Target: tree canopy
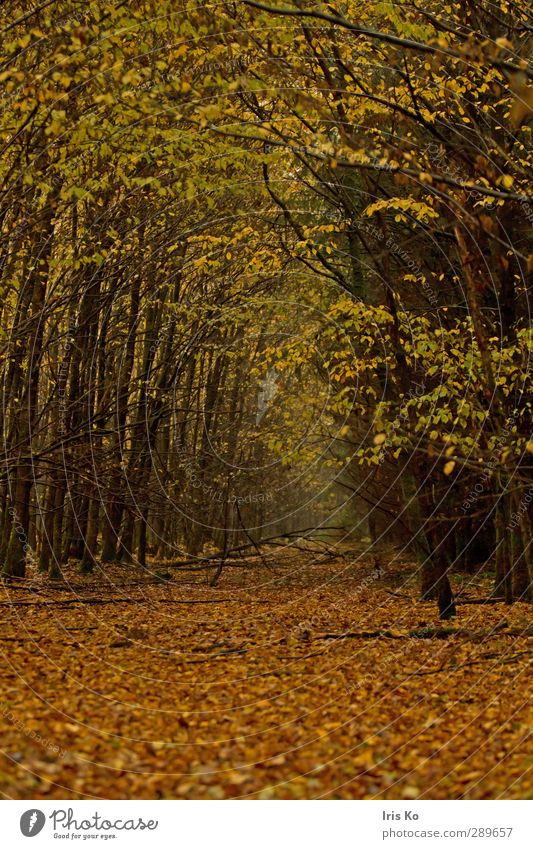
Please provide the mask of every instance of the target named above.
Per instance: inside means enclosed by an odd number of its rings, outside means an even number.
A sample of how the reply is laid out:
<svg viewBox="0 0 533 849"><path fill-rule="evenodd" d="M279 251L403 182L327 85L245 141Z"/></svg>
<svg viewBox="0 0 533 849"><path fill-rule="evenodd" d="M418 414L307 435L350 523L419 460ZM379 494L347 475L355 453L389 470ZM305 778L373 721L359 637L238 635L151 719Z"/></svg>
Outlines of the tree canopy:
<svg viewBox="0 0 533 849"><path fill-rule="evenodd" d="M456 616L462 574L484 576L492 602L533 602L532 517L533 483L531 290L533 259L531 10L519 0L377 1L246 0L198 5L179 0L14 0L0 4L0 352L2 424L0 479L0 570L6 586L23 587L28 579L67 584L74 574L94 577L94 591L116 565L166 581L185 568L222 587L228 567L251 559L265 568L283 546L324 546L344 557L353 549L374 560L377 575L394 550L410 576L416 570L419 598L432 603L444 621ZM370 632L390 638L384 623Z"/></svg>

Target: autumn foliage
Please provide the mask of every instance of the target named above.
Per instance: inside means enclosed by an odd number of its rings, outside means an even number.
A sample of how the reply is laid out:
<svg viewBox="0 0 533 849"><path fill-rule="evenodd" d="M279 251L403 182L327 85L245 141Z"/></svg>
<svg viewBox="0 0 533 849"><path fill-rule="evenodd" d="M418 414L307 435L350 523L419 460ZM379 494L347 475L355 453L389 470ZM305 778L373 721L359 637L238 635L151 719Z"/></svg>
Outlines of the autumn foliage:
<svg viewBox="0 0 533 849"><path fill-rule="evenodd" d="M533 462L531 362L531 134L532 122L531 15L523 2L255 2L192 5L172 0L57 0L36 4L12 0L2 11L0 30L0 352L2 419L0 522L5 702L0 714L6 745L0 787L7 796L346 798L518 797L527 792L526 685L533 579L532 538Z"/></svg>

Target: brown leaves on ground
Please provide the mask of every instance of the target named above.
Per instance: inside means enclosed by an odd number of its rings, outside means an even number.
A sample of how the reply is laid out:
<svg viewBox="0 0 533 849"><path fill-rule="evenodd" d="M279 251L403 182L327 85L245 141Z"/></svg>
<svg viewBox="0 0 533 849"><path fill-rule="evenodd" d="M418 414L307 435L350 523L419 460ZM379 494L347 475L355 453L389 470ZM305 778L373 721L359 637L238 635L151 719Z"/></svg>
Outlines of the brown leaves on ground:
<svg viewBox="0 0 533 849"><path fill-rule="evenodd" d="M73 570L71 586L53 589L45 583L1 590L4 625L0 641L3 652L0 715L3 754L0 769L0 789L7 798L389 798L521 798L531 792L532 749L529 728L530 607L522 604L458 605L459 617L444 634L432 604L416 602L416 576L402 584L407 566L391 563L383 578L376 576L369 563L352 558L314 559L311 553L292 552L278 556L274 570L253 562L254 568L226 569L217 588L177 570L166 584L117 568L83 580ZM487 595L487 586L465 587L468 597Z"/></svg>

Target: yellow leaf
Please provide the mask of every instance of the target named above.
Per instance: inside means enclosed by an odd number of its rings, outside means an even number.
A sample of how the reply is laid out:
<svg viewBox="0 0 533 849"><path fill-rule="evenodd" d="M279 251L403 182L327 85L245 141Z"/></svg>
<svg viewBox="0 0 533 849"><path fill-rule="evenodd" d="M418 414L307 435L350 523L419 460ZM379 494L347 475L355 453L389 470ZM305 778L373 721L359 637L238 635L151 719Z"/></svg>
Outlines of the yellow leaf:
<svg viewBox="0 0 533 849"><path fill-rule="evenodd" d="M510 122L513 127L518 128L528 119L533 115L533 86L528 84L526 75L522 72L519 72L511 77L510 86L515 97L510 114Z"/></svg>
<svg viewBox="0 0 533 849"><path fill-rule="evenodd" d="M386 438L386 434L384 433L380 433L375 436L373 440L374 445L378 446L383 444L384 443Z"/></svg>
<svg viewBox="0 0 533 849"><path fill-rule="evenodd" d="M448 461L445 465L443 470L445 475L448 476L452 473L456 465L456 461Z"/></svg>

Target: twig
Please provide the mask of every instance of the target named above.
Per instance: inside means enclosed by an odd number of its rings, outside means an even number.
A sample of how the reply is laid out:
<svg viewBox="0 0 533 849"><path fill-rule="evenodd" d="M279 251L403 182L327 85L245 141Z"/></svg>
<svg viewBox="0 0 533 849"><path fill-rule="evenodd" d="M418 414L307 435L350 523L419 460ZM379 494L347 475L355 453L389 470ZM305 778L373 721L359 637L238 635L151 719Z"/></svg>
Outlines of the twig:
<svg viewBox="0 0 533 849"><path fill-rule="evenodd" d="M385 589L386 593L395 597L406 599L412 602L416 602L418 600L417 599L413 597L406 594L401 593Z"/></svg>
<svg viewBox="0 0 533 849"><path fill-rule="evenodd" d="M35 642L39 641L44 638L42 634L38 636L34 637L0 637L0 642L8 641L9 642Z"/></svg>
<svg viewBox="0 0 533 849"><path fill-rule="evenodd" d="M482 605L491 604L502 603L505 601L504 597L500 597L476 598L463 598L459 592L454 601L458 604Z"/></svg>
<svg viewBox="0 0 533 849"><path fill-rule="evenodd" d="M108 604L120 604L124 603L137 604L167 604L186 605L209 604L237 602L239 599L231 598L222 598L199 600L152 599L144 598L139 599L129 598L78 598L76 599L71 599L48 601L8 601L0 602L0 606L46 606L50 605L65 606L76 604L103 605ZM255 599L245 602L249 604L264 603L262 599Z"/></svg>
<svg viewBox="0 0 533 849"><path fill-rule="evenodd" d="M384 637L390 639L430 639L434 638L443 639L453 636L459 636L474 640L483 640L495 635L525 637L533 636L533 628L513 629L506 630L508 623L504 621L488 631L478 632L463 628L426 628L412 630L405 634L394 632L390 630L383 630L359 632L331 633L322 634L316 639L368 639Z"/></svg>
<svg viewBox="0 0 533 849"><path fill-rule="evenodd" d="M496 652L485 653L473 659L460 664L448 665L443 665L439 668L420 672L411 673L407 678L418 677L436 674L443 672L453 672L460 669L480 663L488 659L497 659L496 662L502 664L510 663L524 655L531 655L532 650L527 650L517 653L507 658L499 658Z"/></svg>

